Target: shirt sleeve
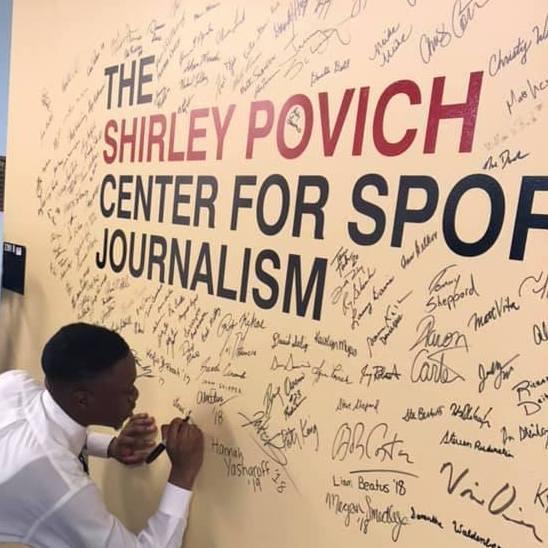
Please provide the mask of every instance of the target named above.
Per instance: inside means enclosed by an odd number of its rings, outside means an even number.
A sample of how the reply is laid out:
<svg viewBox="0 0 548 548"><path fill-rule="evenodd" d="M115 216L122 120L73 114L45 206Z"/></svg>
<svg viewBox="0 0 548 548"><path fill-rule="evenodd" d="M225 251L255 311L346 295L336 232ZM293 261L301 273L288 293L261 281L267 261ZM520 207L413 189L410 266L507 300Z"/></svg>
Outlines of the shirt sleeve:
<svg viewBox="0 0 548 548"><path fill-rule="evenodd" d="M107 458L108 447L115 436L94 432L88 432L86 442L88 455L96 457Z"/></svg>
<svg viewBox="0 0 548 548"><path fill-rule="evenodd" d="M68 499L64 498L55 510L48 516L25 542L32 544L36 542L42 546L94 548L180 548L187 521L189 507L192 493L169 483L166 484L157 512L149 519L145 528L136 535L132 533L114 516L108 512L96 485L91 482Z"/></svg>

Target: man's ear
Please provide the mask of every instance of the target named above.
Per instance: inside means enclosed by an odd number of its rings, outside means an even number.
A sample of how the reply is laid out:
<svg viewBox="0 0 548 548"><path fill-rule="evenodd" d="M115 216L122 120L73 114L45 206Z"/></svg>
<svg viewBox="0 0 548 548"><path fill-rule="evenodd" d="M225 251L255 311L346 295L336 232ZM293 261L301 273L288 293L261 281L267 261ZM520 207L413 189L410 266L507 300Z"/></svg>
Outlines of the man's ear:
<svg viewBox="0 0 548 548"><path fill-rule="evenodd" d="M72 393L72 397L73 401L79 408L84 409L88 408L92 401L93 397L91 391L86 387L82 385L78 385L74 387Z"/></svg>

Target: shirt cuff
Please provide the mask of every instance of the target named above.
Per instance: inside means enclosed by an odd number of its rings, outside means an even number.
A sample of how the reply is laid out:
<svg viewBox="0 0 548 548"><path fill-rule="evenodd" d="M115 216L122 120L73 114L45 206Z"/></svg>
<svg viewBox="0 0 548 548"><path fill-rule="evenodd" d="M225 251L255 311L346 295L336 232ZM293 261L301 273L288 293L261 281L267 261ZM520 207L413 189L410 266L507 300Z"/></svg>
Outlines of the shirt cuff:
<svg viewBox="0 0 548 548"><path fill-rule="evenodd" d="M110 435L101 433L89 432L87 436L87 440L86 442L88 455L96 457L107 458L108 447L115 436Z"/></svg>
<svg viewBox="0 0 548 548"><path fill-rule="evenodd" d="M159 510L166 514L177 517L186 517L189 507L192 495L192 492L172 484L168 482L164 490L159 506Z"/></svg>

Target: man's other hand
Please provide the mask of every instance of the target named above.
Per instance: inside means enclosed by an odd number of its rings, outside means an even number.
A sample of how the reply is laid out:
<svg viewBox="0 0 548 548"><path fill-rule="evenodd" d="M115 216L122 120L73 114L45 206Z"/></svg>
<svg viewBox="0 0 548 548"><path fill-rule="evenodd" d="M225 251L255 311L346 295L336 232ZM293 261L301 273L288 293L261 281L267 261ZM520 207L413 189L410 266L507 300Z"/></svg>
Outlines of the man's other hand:
<svg viewBox="0 0 548 548"><path fill-rule="evenodd" d="M145 413L132 415L117 437L113 439L108 448L108 456L126 465L135 465L143 463L146 457L150 452L151 448L156 444L155 439L157 429L154 418Z"/></svg>

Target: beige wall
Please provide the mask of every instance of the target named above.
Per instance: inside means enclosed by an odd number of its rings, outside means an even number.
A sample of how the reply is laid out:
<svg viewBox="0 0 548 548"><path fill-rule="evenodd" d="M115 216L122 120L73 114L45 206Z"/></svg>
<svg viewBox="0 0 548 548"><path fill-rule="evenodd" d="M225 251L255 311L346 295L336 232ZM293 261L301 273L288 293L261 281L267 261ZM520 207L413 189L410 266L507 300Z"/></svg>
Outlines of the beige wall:
<svg viewBox="0 0 548 548"><path fill-rule="evenodd" d="M536 495L546 486L548 356L546 189L547 8L541 2L460 1L209 2L44 0L38 3L14 2L6 202L6 240L27 245L26 296L3 295L0 311L0 368L23 367L38 374L42 343L62 324L77 320L101 323L122 332L140 360L141 407L163 421L189 410L206 435L206 458L194 498L186 544L193 547L308 546L463 546L472 535L492 546L536 546L547 539L546 499ZM114 464L94 470L109 506L133 528L141 527L157 502L168 469L164 458L149 469L121 470ZM118 108L120 64L128 75L135 60L134 102L126 86ZM139 177L146 197L149 176L169 176L152 184L150 219L138 199ZM121 124L134 129L137 143L133 161L129 144L119 156ZM543 227L524 232L528 217L527 193L535 190L532 210ZM134 240L133 275L122 246ZM141 239L146 238L145 269L139 269ZM256 184L237 185L238 176L257 176ZM114 254L102 266L105 237ZM275 227L287 197L287 222ZM238 193L252 204L241 203L233 226ZM203 207L195 218L195 204L201 190ZM188 279L181 273L188 249Z"/></svg>

